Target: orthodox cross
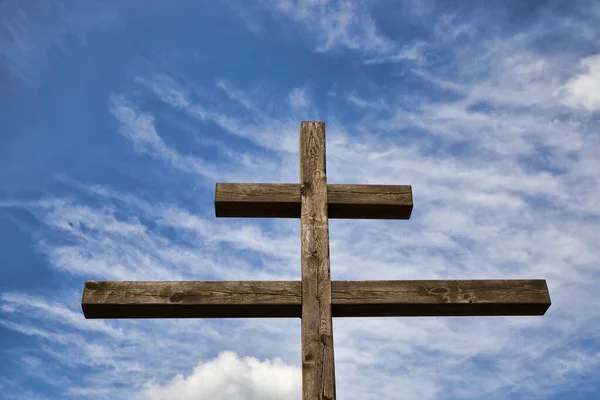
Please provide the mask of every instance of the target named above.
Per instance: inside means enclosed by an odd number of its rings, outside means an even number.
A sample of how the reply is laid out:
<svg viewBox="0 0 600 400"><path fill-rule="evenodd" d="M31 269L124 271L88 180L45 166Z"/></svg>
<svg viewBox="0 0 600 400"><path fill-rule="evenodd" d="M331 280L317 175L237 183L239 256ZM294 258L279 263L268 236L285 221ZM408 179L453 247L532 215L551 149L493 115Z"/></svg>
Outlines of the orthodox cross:
<svg viewBox="0 0 600 400"><path fill-rule="evenodd" d="M301 218L301 281L86 281L83 294L82 307L85 318L234 318L301 317L303 400L335 399L334 358L332 317L417 316L481 316L544 315L551 303L545 280L447 280L397 281L330 281L329 235L328 218L363 219L409 219L413 208L411 186L326 184L325 124L321 122L302 122L300 132L300 184L272 184L216 183L215 207L216 217L248 217Z"/></svg>

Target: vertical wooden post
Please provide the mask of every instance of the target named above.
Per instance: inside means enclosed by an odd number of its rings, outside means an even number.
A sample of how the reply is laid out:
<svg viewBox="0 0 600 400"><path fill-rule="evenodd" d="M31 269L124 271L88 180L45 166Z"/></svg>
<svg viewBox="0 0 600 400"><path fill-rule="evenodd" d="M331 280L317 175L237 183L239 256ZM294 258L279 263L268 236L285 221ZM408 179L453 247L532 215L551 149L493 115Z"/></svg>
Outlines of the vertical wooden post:
<svg viewBox="0 0 600 400"><path fill-rule="evenodd" d="M331 304L331 291L328 224L325 133L325 122L303 122L301 123L300 140L301 226L302 303L301 333L302 337L303 387L303 400L335 400L335 380Z"/></svg>

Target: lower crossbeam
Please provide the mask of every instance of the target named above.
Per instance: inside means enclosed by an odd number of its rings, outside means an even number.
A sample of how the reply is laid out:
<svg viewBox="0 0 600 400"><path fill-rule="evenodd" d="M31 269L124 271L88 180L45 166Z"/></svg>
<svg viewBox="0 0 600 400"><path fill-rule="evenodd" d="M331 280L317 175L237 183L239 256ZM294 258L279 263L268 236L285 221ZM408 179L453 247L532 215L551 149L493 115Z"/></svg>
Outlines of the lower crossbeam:
<svg viewBox="0 0 600 400"><path fill-rule="evenodd" d="M302 299L301 281L93 281L87 281L85 285L82 302L83 313L87 319L112 318L248 318L301 317ZM545 280L415 280L411 281L332 281L332 317L467 316L495 316L544 315L551 303Z"/></svg>

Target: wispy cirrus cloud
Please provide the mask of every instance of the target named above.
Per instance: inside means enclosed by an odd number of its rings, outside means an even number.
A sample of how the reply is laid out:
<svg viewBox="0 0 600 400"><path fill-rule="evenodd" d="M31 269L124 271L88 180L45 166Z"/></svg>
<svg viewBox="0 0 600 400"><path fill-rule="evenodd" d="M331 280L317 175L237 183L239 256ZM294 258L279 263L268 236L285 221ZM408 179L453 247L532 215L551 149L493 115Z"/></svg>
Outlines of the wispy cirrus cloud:
<svg viewBox="0 0 600 400"><path fill-rule="evenodd" d="M261 110L237 88L227 81L219 80L215 84L225 95L229 99L234 101L229 106L241 105L246 112L243 117L233 118L226 113L216 110L215 101L210 99L206 99L195 101L191 99L191 94L177 82L169 77L161 75L148 79L137 79L151 90L159 99L172 106L182 109L191 117L199 121L212 123L230 134L250 140L251 142L269 150L280 150L295 152L295 141L290 141L291 133L298 131L291 114L284 119L275 117Z"/></svg>
<svg viewBox="0 0 600 400"><path fill-rule="evenodd" d="M81 317L81 313L66 307L60 303L50 303L37 298L25 295L12 293L0 294L3 303L2 310L13 313L22 312L33 312L38 313L38 317L43 313L45 318L54 319L60 322L65 322L70 325L75 326L81 330L91 330L98 331L115 338L122 338L123 334L122 330L114 328L103 321L86 321Z"/></svg>
<svg viewBox="0 0 600 400"><path fill-rule="evenodd" d="M478 38L473 26L457 17L440 19L426 48L446 51L445 69L425 62L410 70L410 80L366 88L347 84L320 115L327 122L328 182L413 184L415 208L411 221L331 221L331 266L333 279L470 279L547 278L553 303L545 317L501 318L398 318L340 319L333 321L339 398L482 398L499 399L508 397L549 398L574 387L575 377L592 377L600 367L599 337L596 328L600 314L593 306L599 277L597 244L599 145L595 130L594 97L576 91L593 81L593 55L541 52L537 45L553 33L540 24L520 33ZM72 306L81 300L73 293L51 299L5 292L1 298L2 326L43 343L30 355L49 376L60 375L50 365L68 369L86 366L85 381L67 381L67 393L77 398L94 393L99 398L186 398L190 392L209 391L231 386L230 396L269 398L298 396L300 372L299 321L258 320L244 321L85 321ZM4 205L29 211L43 226L38 245L54 268L85 279L299 279L299 235L297 221L213 220L212 211L176 202L166 203L105 185L80 184L71 197L54 195L35 202L12 202ZM138 155L151 157L154 163L207 180L290 182L297 181L297 137L302 108L317 108L309 96L301 107L289 107L291 95L303 89L288 87L269 93L220 78L200 90L165 73L141 79L138 93L116 93L109 102L115 130ZM342 2L332 7L324 2L284 2L276 12L307 24L313 10L336 16L330 33L318 21L312 37L324 53L343 45L364 62L365 55L387 57L403 45L381 38L373 16L355 16L365 6ZM168 122L154 109L137 101L141 93L197 127L197 136L217 142L215 153L228 159L224 162L207 152L192 152L170 136ZM246 140L254 147L236 153L229 148L229 138ZM351 124L338 111L350 102L357 117ZM265 387L264 373L281 377L282 387ZM198 189L198 198L212 198L212 185ZM448 43L459 37L470 45L451 49ZM372 28L354 26L369 17ZM400 90L417 81L419 91ZM208 379L224 367L233 372ZM89 204L82 200L91 194L96 202Z"/></svg>
<svg viewBox="0 0 600 400"><path fill-rule="evenodd" d="M167 146L162 139L157 133L154 123L154 117L149 114L141 112L130 102L122 96L114 96L110 102L110 111L121 124L119 128L119 132L133 143L137 151L169 160L170 164L176 168L185 171L208 177L212 177L215 175L214 168L200 159L195 157L183 155Z"/></svg>
<svg viewBox="0 0 600 400"><path fill-rule="evenodd" d="M62 0L50 3L41 3L33 11L21 3L15 0L7 0L0 3L0 69L23 82L40 83L42 72L40 66L46 64L55 57L64 57L70 55L73 44L83 45L90 34L97 30L101 31L109 28L118 22L119 7L114 4L96 1L91 1L84 7L77 3L69 0Z"/></svg>
<svg viewBox="0 0 600 400"><path fill-rule="evenodd" d="M397 45L394 42L380 33L375 22L371 16L366 5L348 1L335 2L307 0L287 0L276 2L272 10L299 23L304 24L306 29L311 29L314 36L318 40L317 51L326 51L338 46L343 46L354 50L358 49L367 52L383 53L388 52Z"/></svg>
<svg viewBox="0 0 600 400"><path fill-rule="evenodd" d="M372 2L305 0L279 0L275 2L260 2L249 8L246 4L235 2L229 3L246 22L253 32L264 32L256 29L259 25L255 19L250 19L249 15L271 16L275 20L279 21L283 18L294 22L313 45L316 52L324 53L341 49L355 51L364 56L364 61L368 64L405 61L412 62L421 62L425 42L420 40L412 42L403 43L395 38L390 38L383 32L376 22L371 11ZM419 7L414 4L409 7L405 5L399 5L405 12L416 16L422 13L428 7L423 7L422 11L418 11Z"/></svg>
<svg viewBox="0 0 600 400"><path fill-rule="evenodd" d="M350 93L346 98L347 102L359 108L368 109L383 110L388 108L385 103L381 98L376 100L369 100L365 99L354 93Z"/></svg>

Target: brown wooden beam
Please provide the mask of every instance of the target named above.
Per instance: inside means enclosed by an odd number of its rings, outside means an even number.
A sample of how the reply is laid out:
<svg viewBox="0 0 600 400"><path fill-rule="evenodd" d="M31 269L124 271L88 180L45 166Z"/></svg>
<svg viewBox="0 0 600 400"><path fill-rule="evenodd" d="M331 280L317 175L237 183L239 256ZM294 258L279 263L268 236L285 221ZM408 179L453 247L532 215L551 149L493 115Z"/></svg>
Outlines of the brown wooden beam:
<svg viewBox="0 0 600 400"><path fill-rule="evenodd" d="M301 218L300 184L222 183L217 183L215 193L215 213L217 217L288 218ZM413 210L412 189L410 185L363 185L327 184L328 208L328 217L339 219L409 219Z"/></svg>
<svg viewBox="0 0 600 400"><path fill-rule="evenodd" d="M90 319L105 318L240 318L301 317L301 281L202 281L150 282L88 281L84 288L82 306L85 317ZM545 280L419 280L415 281L332 281L332 316L337 317L472 316L493 316L544 315L551 303Z"/></svg>
<svg viewBox="0 0 600 400"><path fill-rule="evenodd" d="M301 317L301 283L297 281L89 281L85 283L82 301L82 308L85 317L90 319L107 318L241 318L274 317Z"/></svg>
<svg viewBox="0 0 600 400"><path fill-rule="evenodd" d="M301 242L302 308L301 327L303 400L335 400L335 383L332 311L331 303L332 299L330 275L330 264L328 218L328 191L326 173L325 123L321 122L303 122L301 124L299 145L301 212Z"/></svg>
<svg viewBox="0 0 600 400"><path fill-rule="evenodd" d="M419 316L505 316L528 315L544 315L551 303L545 280L410 280L405 281L332 281L333 301L332 307L334 317Z"/></svg>

